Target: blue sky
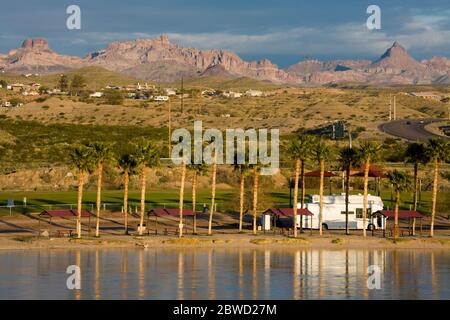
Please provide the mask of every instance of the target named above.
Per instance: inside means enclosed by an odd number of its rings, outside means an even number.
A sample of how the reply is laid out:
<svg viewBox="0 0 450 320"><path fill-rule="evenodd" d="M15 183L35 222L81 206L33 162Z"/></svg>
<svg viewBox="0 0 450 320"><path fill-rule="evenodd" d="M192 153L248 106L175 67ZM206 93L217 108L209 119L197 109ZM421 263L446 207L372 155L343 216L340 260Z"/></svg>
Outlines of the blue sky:
<svg viewBox="0 0 450 320"><path fill-rule="evenodd" d="M49 39L51 48L61 53L81 56L104 47L109 42L157 36L162 33L168 34L171 40L182 45L209 49L216 48L233 50L248 61L265 57L284 67L296 62L307 56L322 59L366 58L373 59L380 55L397 39L418 59L428 58L434 55L450 56L450 1L438 0L340 1L261 0L257 1L228 0L224 1L202 0L191 1L173 0L81 1L37 0L33 1L10 1L2 3L0 14L0 52L5 53L18 46L26 37L45 37ZM66 7L72 4L80 5L82 12L82 30L72 32L66 28ZM380 5L382 15L382 30L369 31L365 25L368 16L366 9L370 4Z"/></svg>

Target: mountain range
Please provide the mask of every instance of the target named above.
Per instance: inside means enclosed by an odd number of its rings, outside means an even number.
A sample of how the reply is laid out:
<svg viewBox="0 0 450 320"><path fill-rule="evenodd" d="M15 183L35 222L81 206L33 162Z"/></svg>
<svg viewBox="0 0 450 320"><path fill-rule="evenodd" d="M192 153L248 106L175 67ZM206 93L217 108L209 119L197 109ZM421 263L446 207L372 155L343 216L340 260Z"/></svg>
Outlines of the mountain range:
<svg viewBox="0 0 450 320"><path fill-rule="evenodd" d="M283 70L267 59L246 62L233 52L225 50L204 50L182 47L169 41L168 36L162 35L154 39L140 39L122 42L113 42L103 49L88 54L83 58L58 54L49 48L47 39L42 38L28 39L23 42L21 47L6 54L0 54L0 70L15 73L57 73L89 66L99 66L140 79L168 82L178 80L182 77L186 78L212 76L230 78L248 77L253 79L281 84L302 85L323 85L346 82L370 84L450 84L450 60L445 57L433 57L429 60L418 61L413 58L400 43L396 42L377 60L344 60L322 61L310 59L304 60Z"/></svg>

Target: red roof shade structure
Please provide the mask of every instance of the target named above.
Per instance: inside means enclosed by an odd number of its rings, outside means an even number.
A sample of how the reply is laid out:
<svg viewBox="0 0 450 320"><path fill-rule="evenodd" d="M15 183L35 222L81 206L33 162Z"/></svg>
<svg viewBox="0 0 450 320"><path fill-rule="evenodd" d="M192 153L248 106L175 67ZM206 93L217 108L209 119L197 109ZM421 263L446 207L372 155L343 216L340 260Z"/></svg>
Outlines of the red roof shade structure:
<svg viewBox="0 0 450 320"><path fill-rule="evenodd" d="M420 213L416 211L404 210L399 210L398 215L399 219L419 218L420 218L424 217ZM383 216L392 218L396 215L395 214L394 210L382 210L381 213Z"/></svg>
<svg viewBox="0 0 450 320"><path fill-rule="evenodd" d="M369 168L369 177L380 178L386 177L386 176L382 169L376 166L372 165ZM364 169L362 168L361 167L360 171L350 175L353 177L364 177Z"/></svg>
<svg viewBox="0 0 450 320"><path fill-rule="evenodd" d="M270 212L275 215L292 216L293 216L293 208L271 208L267 210L264 213ZM297 213L298 215L311 216L313 215L308 209L304 208L302 209L297 209Z"/></svg>
<svg viewBox="0 0 450 320"><path fill-rule="evenodd" d="M41 214L40 212L40 216L57 217L75 217L79 214L77 214L77 210L44 210ZM92 215L92 213L90 211L86 210L82 210L81 213L81 217L88 217Z"/></svg>
<svg viewBox="0 0 450 320"><path fill-rule="evenodd" d="M305 177L320 177L320 170L316 170L318 171L312 171L305 174ZM324 177L336 177L337 175L332 172L328 171L325 171L324 173Z"/></svg>
<svg viewBox="0 0 450 320"><path fill-rule="evenodd" d="M154 208L156 209L152 209L147 213L150 214L154 214L154 215L159 217L168 216L178 217L179 215L179 209L177 208ZM194 213L192 209L183 209L183 215L186 216L194 216Z"/></svg>

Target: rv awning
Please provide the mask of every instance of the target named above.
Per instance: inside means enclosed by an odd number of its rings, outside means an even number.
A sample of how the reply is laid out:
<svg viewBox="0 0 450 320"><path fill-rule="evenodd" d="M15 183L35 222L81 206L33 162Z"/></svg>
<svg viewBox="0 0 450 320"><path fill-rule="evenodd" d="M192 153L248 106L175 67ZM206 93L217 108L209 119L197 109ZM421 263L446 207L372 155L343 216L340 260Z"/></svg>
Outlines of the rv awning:
<svg viewBox="0 0 450 320"><path fill-rule="evenodd" d="M170 216L174 217L178 217L179 215L179 209L177 208L154 208L156 209L151 209L148 213L149 215L152 214L159 217ZM194 213L192 209L183 209L183 215L186 216L194 216Z"/></svg>
<svg viewBox="0 0 450 320"><path fill-rule="evenodd" d="M398 215L399 219L419 218L421 218L424 216L423 215L416 211L406 210L399 210ZM381 213L383 216L391 218L394 218L395 215L394 210L382 210Z"/></svg>
<svg viewBox="0 0 450 320"><path fill-rule="evenodd" d="M79 214L77 214L77 210L45 210L39 214L39 216L56 217L75 217ZM82 210L81 213L81 217L89 217L93 214L90 211L86 210Z"/></svg>
<svg viewBox="0 0 450 320"><path fill-rule="evenodd" d="M290 216L291 218L293 215L293 208L271 208L267 210L263 213L270 213L276 215ZM313 215L308 209L304 208L302 209L297 209L297 213L298 215L311 216Z"/></svg>

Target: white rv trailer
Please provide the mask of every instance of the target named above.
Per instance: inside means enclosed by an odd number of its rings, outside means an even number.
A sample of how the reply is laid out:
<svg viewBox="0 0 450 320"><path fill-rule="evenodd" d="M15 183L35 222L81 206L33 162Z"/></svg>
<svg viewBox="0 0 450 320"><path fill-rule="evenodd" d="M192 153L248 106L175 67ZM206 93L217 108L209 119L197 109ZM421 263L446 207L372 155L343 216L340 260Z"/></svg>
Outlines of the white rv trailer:
<svg viewBox="0 0 450 320"><path fill-rule="evenodd" d="M349 228L362 230L363 228L372 229L385 229L385 220L381 217L372 218L372 213L373 213L383 210L383 203L380 197L376 196L368 195L366 220L366 224L364 227L362 218L363 210L363 195L350 195L348 208L349 214ZM322 220L323 228L328 229L345 229L346 212L345 207L345 194L339 195L323 195L323 215ZM303 222L303 228L310 228L311 224L313 229L319 229L319 214L320 212L319 195L313 195L311 202L305 204L307 209L314 215L311 217L304 217Z"/></svg>

